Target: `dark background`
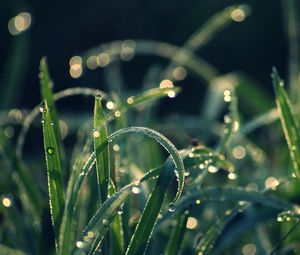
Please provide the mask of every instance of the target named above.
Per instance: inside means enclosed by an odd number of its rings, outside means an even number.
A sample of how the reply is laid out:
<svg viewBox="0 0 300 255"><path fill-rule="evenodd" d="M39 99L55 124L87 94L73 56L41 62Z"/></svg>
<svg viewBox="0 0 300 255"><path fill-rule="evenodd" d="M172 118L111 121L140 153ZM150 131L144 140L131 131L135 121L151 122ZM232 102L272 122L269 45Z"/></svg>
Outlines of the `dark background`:
<svg viewBox="0 0 300 255"><path fill-rule="evenodd" d="M8 101L7 105L2 104L2 108L21 107L29 108L39 103L38 67L41 56L47 56L52 76L55 82L55 91L72 86L88 86L103 89L101 75L93 76L90 71L79 79L72 79L69 74L69 58L82 53L90 48L105 42L130 38L144 38L165 41L181 46L195 30L215 13L232 4L248 4L252 10L252 15L241 23L235 23L224 29L197 54L215 66L221 73L225 73L241 69L272 93L270 76L271 66L276 66L285 78L286 66L287 46L284 31L281 3L279 0L255 0L242 2L230 0L194 0L186 1L182 0L148 1L143 0L111 1L96 0L82 1L59 1L33 0L29 1L7 0L0 0L0 87L3 93L7 79L13 79L19 89ZM32 23L30 29L17 36L10 35L7 28L7 24L10 18L16 15L22 11L30 12L32 16ZM130 64L123 74L126 78L128 87L138 87L144 74L149 66L149 61L137 60L135 64ZM21 67L17 74L11 72L11 66L17 63L10 61L13 49L23 39L23 48L19 51L17 61Z"/></svg>

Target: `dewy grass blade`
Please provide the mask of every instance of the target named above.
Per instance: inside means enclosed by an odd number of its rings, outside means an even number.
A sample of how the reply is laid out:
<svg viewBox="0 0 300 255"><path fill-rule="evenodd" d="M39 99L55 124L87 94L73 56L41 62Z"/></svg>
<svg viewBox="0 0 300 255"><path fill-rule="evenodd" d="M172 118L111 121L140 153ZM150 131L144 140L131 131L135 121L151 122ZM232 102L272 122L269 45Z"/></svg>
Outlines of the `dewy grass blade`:
<svg viewBox="0 0 300 255"><path fill-rule="evenodd" d="M174 164L170 158L168 158L159 176L153 191L152 191L137 225L126 252L126 255L139 255L144 253L147 247L153 231L155 224L157 221L159 212L162 206L165 196L170 185L174 177ZM170 205L170 211L172 207L173 209L173 205Z"/></svg>
<svg viewBox="0 0 300 255"><path fill-rule="evenodd" d="M55 102L52 90L53 84L51 80L46 59L47 58L42 58L40 64L40 72L39 76L40 80L40 85L42 101L47 101L48 109L50 109L49 113L51 117L51 121L56 125L53 125L56 139L58 146L58 151L57 151L61 156L61 158L64 162L65 158L65 154L60 130L59 120L57 112L55 105Z"/></svg>
<svg viewBox="0 0 300 255"><path fill-rule="evenodd" d="M156 100L162 97L171 96L172 96L180 92L180 88L179 87L175 87L171 86L170 87L164 88L155 88L148 90L144 92L140 95L132 96L127 99L127 104L131 106L135 106L139 104L148 102Z"/></svg>
<svg viewBox="0 0 300 255"><path fill-rule="evenodd" d="M117 131L108 137L108 140L110 140L121 135L123 135L127 133L140 133L154 139L170 153L172 157L175 167L175 172L177 179L178 183L178 187L176 195L172 203L176 203L179 199L183 190L185 175L185 171L183 162L175 146L164 136L158 132L149 128L143 127L128 127Z"/></svg>
<svg viewBox="0 0 300 255"><path fill-rule="evenodd" d="M94 142L94 146L96 154L96 167L98 183L101 204L102 202L103 204L107 197L108 191L108 187L110 176L110 162L109 147L107 146L100 152L98 151L102 143L106 141L108 136L107 131L106 122L106 118L102 108L102 105L100 96L95 96L94 115L94 128L93 132Z"/></svg>
<svg viewBox="0 0 300 255"><path fill-rule="evenodd" d="M110 226L113 221L115 215L120 207L131 193L132 188L134 185L133 183L126 186L116 193L111 197L104 202L94 215L84 230L80 238L76 243L76 247L78 248L75 253L81 254L84 252L88 252L88 254L93 254L96 249L98 248L102 241Z"/></svg>
<svg viewBox="0 0 300 255"><path fill-rule="evenodd" d="M58 142L56 138L53 119L51 117L48 106L47 102L46 100L44 105L41 109L43 113L43 118L42 125L43 123L44 146L47 169L49 197L51 217L55 235L56 245L59 237L60 226L62 221L62 217L65 205L64 192L62 180L62 172L61 157Z"/></svg>
<svg viewBox="0 0 300 255"><path fill-rule="evenodd" d="M290 101L288 96L283 86L284 84L280 78L278 74L276 69L274 68L271 77L272 75L273 84L276 96L276 103L284 133L287 144L289 149L289 153L292 161L293 172L295 173L297 177L300 177L300 144L299 127L296 119L293 114L293 108Z"/></svg>

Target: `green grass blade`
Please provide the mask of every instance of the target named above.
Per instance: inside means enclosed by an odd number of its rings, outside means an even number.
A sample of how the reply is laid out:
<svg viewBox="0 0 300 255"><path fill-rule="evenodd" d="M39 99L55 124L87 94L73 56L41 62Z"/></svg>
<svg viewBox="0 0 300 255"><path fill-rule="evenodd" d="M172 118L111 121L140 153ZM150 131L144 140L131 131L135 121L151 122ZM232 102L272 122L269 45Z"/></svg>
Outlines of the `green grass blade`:
<svg viewBox="0 0 300 255"><path fill-rule="evenodd" d="M92 254L99 246L104 237L108 230L110 225L113 221L115 215L120 207L131 193L132 188L135 184L131 184L126 186L116 193L111 197L104 202L94 215L84 230L80 238L76 243L78 253L81 254L84 252L88 252L88 254Z"/></svg>
<svg viewBox="0 0 300 255"><path fill-rule="evenodd" d="M126 252L126 255L133 255L144 254L146 248L151 237L152 232L156 222L158 218L158 215L168 189L174 177L174 164L169 157L164 165L154 188L147 202L131 240Z"/></svg>
<svg viewBox="0 0 300 255"><path fill-rule="evenodd" d="M62 217L65 205L64 190L62 180L62 172L61 157L58 142L56 138L54 126L57 125L52 118L48 107L47 100L41 109L43 113L43 124L44 146L47 169L48 180L48 184L50 208L52 223L54 229L56 244L59 237L59 233L60 227L62 221Z"/></svg>
<svg viewBox="0 0 300 255"><path fill-rule="evenodd" d="M171 154L175 167L175 171L178 182L178 187L176 195L172 203L176 203L180 197L183 189L184 184L185 174L184 176L185 171L183 162L175 146L164 136L158 132L149 128L143 127L127 127L129 128L124 128L115 132L111 135L108 138L108 142L109 141L119 136L129 133L140 133L144 135L154 139Z"/></svg>
<svg viewBox="0 0 300 255"><path fill-rule="evenodd" d="M40 64L40 72L39 76L40 80L41 93L42 101L47 101L48 107L50 110L49 115L50 113L51 119L56 125L54 125L54 132L58 146L58 152L61 156L62 160L65 160L65 154L61 136L59 124L59 120L57 112L55 105L55 102L52 90L53 84L51 80L49 72L47 63L46 58L42 58Z"/></svg>
<svg viewBox="0 0 300 255"><path fill-rule="evenodd" d="M94 141L94 146L96 154L96 168L98 183L100 198L101 204L106 200L108 192L108 187L110 176L110 162L109 147L104 148L101 152L98 151L102 143L106 141L108 136L107 131L106 122L106 118L102 108L102 105L100 96L95 96L94 115L94 129L93 133Z"/></svg>
<svg viewBox="0 0 300 255"><path fill-rule="evenodd" d="M273 84L276 96L276 103L285 137L289 150L289 152L292 163L293 170L297 177L300 177L300 138L299 133L298 124L293 114L293 108L290 101L288 96L283 86L284 85L278 74L276 69L274 68L272 74Z"/></svg>
<svg viewBox="0 0 300 255"><path fill-rule="evenodd" d="M119 211L117 215L116 214L112 223L111 238L111 243L110 248L112 252L110 253L113 254L124 254L125 244L123 227L122 226L122 214L119 214ZM116 189L112 181L110 183L109 194L110 198L112 196L116 193ZM123 210L122 208L119 209Z"/></svg>
<svg viewBox="0 0 300 255"><path fill-rule="evenodd" d="M170 95L170 93L176 93L176 94L180 92L180 88L178 87L172 87L168 88L155 88L148 90L144 92L140 95L132 96L127 99L127 104L131 106L135 106L139 104L148 102L156 100L160 98L165 97Z"/></svg>
<svg viewBox="0 0 300 255"><path fill-rule="evenodd" d="M273 208L278 210L285 211L291 210L293 211L299 207L294 204L281 199L274 196L262 194L261 192L255 191L251 191L241 187L208 187L199 190L195 189L190 191L190 194L182 197L180 201L175 207L173 212L167 212L159 221L157 225L159 226L163 223L176 215L184 210L188 207L195 204L196 199L201 201L201 203L208 202L234 202L238 201L253 202L258 203L267 207Z"/></svg>
<svg viewBox="0 0 300 255"><path fill-rule="evenodd" d="M173 228L167 245L166 250L164 254L167 255L177 255L180 250L183 241L184 233L185 235L186 226L189 215L188 211L187 211L182 214L177 215L176 224Z"/></svg>

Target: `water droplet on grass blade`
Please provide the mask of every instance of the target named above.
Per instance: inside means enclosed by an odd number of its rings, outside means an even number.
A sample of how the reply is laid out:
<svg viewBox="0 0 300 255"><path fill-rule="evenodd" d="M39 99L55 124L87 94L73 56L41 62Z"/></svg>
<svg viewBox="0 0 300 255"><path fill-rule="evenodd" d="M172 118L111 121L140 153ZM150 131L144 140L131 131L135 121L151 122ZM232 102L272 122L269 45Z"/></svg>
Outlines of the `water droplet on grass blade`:
<svg viewBox="0 0 300 255"><path fill-rule="evenodd" d="M47 151L47 153L51 155L54 154L55 150L53 147L48 147L46 151Z"/></svg>
<svg viewBox="0 0 300 255"><path fill-rule="evenodd" d="M168 212L169 211L170 212L174 212L176 208L174 204L172 202L169 206Z"/></svg>

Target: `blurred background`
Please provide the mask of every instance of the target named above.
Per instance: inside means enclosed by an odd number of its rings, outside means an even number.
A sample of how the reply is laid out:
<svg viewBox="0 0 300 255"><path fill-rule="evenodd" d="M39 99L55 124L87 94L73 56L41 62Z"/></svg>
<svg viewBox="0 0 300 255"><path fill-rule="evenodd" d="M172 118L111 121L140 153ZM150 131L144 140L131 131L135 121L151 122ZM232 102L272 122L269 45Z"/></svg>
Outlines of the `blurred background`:
<svg viewBox="0 0 300 255"><path fill-rule="evenodd" d="M187 40L192 33L217 12L232 4L247 4L251 9L251 15L242 22L236 22L221 30L208 44L196 53L213 65L222 74L238 70L244 72L254 79L259 86L263 87L271 93L271 85L270 74L272 66L276 66L284 77L287 70L287 59L288 53L286 36L284 32L284 18L282 5L279 0L255 0L247 1L219 0L185 1L181 0L151 1L138 0L118 1L104 1L94 0L84 1L8 0L1 0L0 5L0 74L1 98L0 105L2 109L8 109L16 107L31 108L39 102L38 69L39 62L42 56L47 56L56 91L73 86L86 86L98 88L105 90L105 81L102 74L102 70L88 71L76 79L72 78L69 73L69 61L72 56L82 54L87 50L100 44L117 40L132 39L149 39L168 42L180 46ZM142 80L150 66L154 63L153 57L136 58L130 62L121 65L124 81L129 88L137 88L141 86ZM199 99L199 95L202 91L198 81L191 79L183 83L191 89L181 101L187 103L181 108L192 113L196 106L191 103ZM31 16L25 16L25 23L20 22L19 27L14 27L14 23L11 19L21 13L27 13ZM156 58L155 62L162 66L167 64L166 60Z"/></svg>

